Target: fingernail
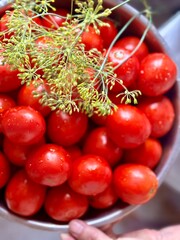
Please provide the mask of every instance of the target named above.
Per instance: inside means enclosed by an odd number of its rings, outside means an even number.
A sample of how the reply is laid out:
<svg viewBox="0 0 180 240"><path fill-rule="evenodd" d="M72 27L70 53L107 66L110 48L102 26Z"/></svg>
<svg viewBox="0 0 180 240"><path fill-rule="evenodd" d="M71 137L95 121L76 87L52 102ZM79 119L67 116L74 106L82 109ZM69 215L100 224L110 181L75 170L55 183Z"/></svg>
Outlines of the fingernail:
<svg viewBox="0 0 180 240"><path fill-rule="evenodd" d="M79 220L72 220L69 225L69 230L72 235L76 237L80 235L81 234L83 230L85 225L84 224L84 223Z"/></svg>

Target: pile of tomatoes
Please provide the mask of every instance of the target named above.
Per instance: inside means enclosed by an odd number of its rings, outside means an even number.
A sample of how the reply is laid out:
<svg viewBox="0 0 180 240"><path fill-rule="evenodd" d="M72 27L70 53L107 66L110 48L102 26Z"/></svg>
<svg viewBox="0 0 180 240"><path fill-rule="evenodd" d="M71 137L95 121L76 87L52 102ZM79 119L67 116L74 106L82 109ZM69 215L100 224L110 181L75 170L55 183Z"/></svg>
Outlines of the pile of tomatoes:
<svg viewBox="0 0 180 240"><path fill-rule="evenodd" d="M175 115L173 104L166 94L175 83L177 75L176 65L166 54L157 52L150 52L144 41L135 54L115 70L118 78L123 80L124 85L130 89L139 89L142 93L137 105L120 103L120 99L115 96L123 90L121 84L117 83L109 91L109 97L117 106L117 111L108 116L99 116L95 114L90 118L82 112L75 112L71 115L61 111L51 111L49 107L40 105L39 98L34 98L33 91L41 91L46 86L21 85L17 70L11 70L7 64L2 63L4 57L0 56L0 130L1 134L0 171L0 184L7 207L11 212L24 217L32 216L43 210L52 220L67 222L74 218L80 218L93 209L106 209L112 207L118 200L130 204L142 204L150 200L156 193L158 186L158 181L154 170L161 159L163 152L161 140L170 130L173 126ZM99 28L99 36L91 26L82 35L82 41L85 45L86 50L96 48L100 51L108 48L111 42L117 34L118 30L113 20L109 18L102 20L110 25ZM116 66L129 56L139 42L139 38L135 36L124 36L117 41L110 52L108 60ZM47 19L37 19L38 24L52 28L61 27L64 18L49 15L50 20L56 21L56 25L51 25ZM1 18L0 31L6 30L8 17L5 13ZM57 14L66 16L68 10L62 9L57 9ZM45 44L46 39L41 38L40 44Z"/></svg>

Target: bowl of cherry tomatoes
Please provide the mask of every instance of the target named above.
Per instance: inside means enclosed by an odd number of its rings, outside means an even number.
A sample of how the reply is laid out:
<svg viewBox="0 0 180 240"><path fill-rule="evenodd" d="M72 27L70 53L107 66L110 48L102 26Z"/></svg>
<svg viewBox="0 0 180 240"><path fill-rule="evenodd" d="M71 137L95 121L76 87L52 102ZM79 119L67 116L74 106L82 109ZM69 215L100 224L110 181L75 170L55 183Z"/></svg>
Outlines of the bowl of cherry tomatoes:
<svg viewBox="0 0 180 240"><path fill-rule="evenodd" d="M100 52L108 52L108 60L115 68L116 77L123 81L124 86L132 90L137 89L142 93L137 102L124 103L121 95L122 89L121 81L114 83L109 89L108 94L116 109L113 113L106 116L101 116L94 114L90 117L80 111L75 111L71 114L58 110L53 110L41 104L39 98L34 98L33 91L45 91L45 85L22 84L19 77L17 68L12 70L3 60L3 56L0 55L0 130L1 137L0 166L0 189L1 193L0 202L0 215L11 220L39 229L50 230L67 231L69 221L76 218L84 219L88 224L98 227L102 227L120 220L139 206L147 202L154 197L170 168L179 154L180 132L180 108L179 104L180 88L177 78L177 67L166 44L155 27L151 24L140 45L143 34L146 30L149 23L146 17L139 15L138 11L126 3L119 8L115 8L110 16L101 20L107 25L99 26L98 34L90 25L88 30L82 33L81 40L85 46L86 51L96 48ZM56 12L51 15L46 14L45 18L35 18L36 23L46 28L57 28L62 27L70 8L68 1L55 1ZM7 30L8 26L7 22L11 15L6 14L3 7L0 25L1 33ZM47 43L47 39L40 37L35 41L41 51ZM116 5L115 1L104 0L104 9L112 9ZM117 37L119 31L129 20L130 22L121 36ZM135 99L136 92L132 95Z"/></svg>

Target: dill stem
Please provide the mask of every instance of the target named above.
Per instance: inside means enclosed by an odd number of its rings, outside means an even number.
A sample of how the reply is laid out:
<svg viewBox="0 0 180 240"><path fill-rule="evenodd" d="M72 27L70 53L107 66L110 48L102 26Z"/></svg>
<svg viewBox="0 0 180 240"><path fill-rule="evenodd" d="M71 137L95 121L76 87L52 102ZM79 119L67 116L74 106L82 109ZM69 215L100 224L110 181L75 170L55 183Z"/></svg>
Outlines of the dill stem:
<svg viewBox="0 0 180 240"><path fill-rule="evenodd" d="M118 4L110 9L112 11L113 11L118 8L131 1L132 0L126 0L122 2L123 3Z"/></svg>

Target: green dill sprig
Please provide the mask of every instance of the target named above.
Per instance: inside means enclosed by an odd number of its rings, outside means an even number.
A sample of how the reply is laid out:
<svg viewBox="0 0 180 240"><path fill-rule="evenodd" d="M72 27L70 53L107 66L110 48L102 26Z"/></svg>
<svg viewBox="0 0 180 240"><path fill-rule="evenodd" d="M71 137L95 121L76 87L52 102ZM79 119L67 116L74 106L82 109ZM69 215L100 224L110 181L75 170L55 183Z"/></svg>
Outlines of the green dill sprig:
<svg viewBox="0 0 180 240"><path fill-rule="evenodd" d="M67 18L62 27L55 29L47 29L37 23L35 18L39 17L46 18L49 9L55 10L51 4L55 1L47 0L42 1L38 0L16 0L13 6L13 12L7 11L10 20L7 25L7 30L1 33L5 37L0 43L0 48L3 52L4 61L14 69L18 69L19 73L18 75L23 84L34 84L45 81L49 90L38 93L34 93L35 97L41 97L40 104L49 106L53 110L59 109L71 114L74 111L84 111L89 117L94 113L102 115L110 114L117 107L111 101L108 96L108 90L112 88L117 80L121 84L124 89L122 100L126 103L137 103L137 98L140 93L138 90L130 91L124 86L122 80L117 78L112 65L108 60L108 55L101 52L95 49L86 52L84 44L81 41L81 33L87 29L89 25L93 25L98 34L98 26L108 25L102 21L102 18L110 15L113 9L103 9L103 0L98 0L96 6L92 0L83 1L77 0L72 0L72 4L75 8L74 14L72 13L67 15ZM43 37L46 41L43 48L36 42ZM121 6L131 0L126 0L117 6ZM6 34L9 34L10 38L6 38ZM111 50L112 44L107 52Z"/></svg>

